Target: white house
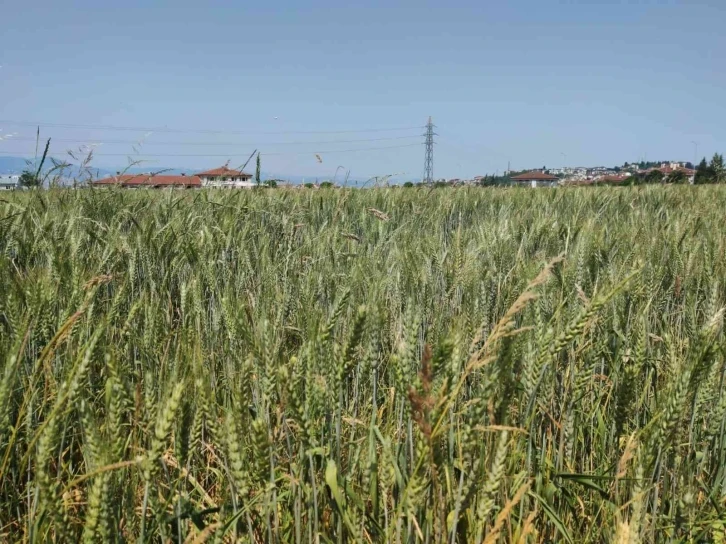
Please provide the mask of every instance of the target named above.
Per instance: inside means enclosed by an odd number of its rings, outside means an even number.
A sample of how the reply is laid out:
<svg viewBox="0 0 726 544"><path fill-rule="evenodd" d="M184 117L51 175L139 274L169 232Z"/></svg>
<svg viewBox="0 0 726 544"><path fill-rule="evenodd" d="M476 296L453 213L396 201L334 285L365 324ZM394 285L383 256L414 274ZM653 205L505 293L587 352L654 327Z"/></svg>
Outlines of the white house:
<svg viewBox="0 0 726 544"><path fill-rule="evenodd" d="M192 175L172 175L148 173L144 174L123 174L119 173L115 176L101 179L93 182L93 186L118 186L126 188L189 188L212 187L235 188L251 188L256 186L250 181L252 176L244 172L230 169L226 166Z"/></svg>
<svg viewBox="0 0 726 544"><path fill-rule="evenodd" d="M557 185L559 181L557 177L541 171L530 171L510 178L512 182L518 185L528 185L534 188L537 187L553 187Z"/></svg>
<svg viewBox="0 0 726 544"><path fill-rule="evenodd" d="M20 177L17 175L11 175L9 176L0 176L0 190L12 190L20 188Z"/></svg>
<svg viewBox="0 0 726 544"><path fill-rule="evenodd" d="M251 180L252 176L247 173L227 168L227 166L222 167L206 171L195 174L201 181L203 187L222 187L249 188L256 186Z"/></svg>

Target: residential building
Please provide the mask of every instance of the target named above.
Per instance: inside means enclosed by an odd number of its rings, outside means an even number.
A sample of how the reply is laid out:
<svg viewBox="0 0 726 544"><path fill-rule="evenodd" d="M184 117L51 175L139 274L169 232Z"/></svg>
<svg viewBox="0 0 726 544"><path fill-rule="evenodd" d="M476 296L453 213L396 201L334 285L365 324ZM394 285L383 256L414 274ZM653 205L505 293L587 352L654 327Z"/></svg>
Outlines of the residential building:
<svg viewBox="0 0 726 544"><path fill-rule="evenodd" d="M253 175L236 170L230 169L226 166L198 173L195 175L201 179L202 186L207 187L227 187L248 188L256 186L251 181Z"/></svg>
<svg viewBox="0 0 726 544"><path fill-rule="evenodd" d="M552 187L557 185L559 180L556 176L540 171L530 171L510 178L513 182L519 185L528 185L532 187Z"/></svg>
<svg viewBox="0 0 726 544"><path fill-rule="evenodd" d="M594 179L595 183L614 184L616 185L624 183L633 174L629 173L617 174L613 174L605 175Z"/></svg>
<svg viewBox="0 0 726 544"><path fill-rule="evenodd" d="M172 187L183 188L217 187L232 188L250 188L256 185L250 181L252 176L244 172L223 167L198 173L194 175L170 175L149 173L141 174L120 174L95 181L93 186L120 186L126 188L137 188L141 187L160 188Z"/></svg>
<svg viewBox="0 0 726 544"><path fill-rule="evenodd" d="M694 183L696 171L679 165L679 163L670 163L658 169L666 177L676 172L683 172L686 176L690 184Z"/></svg>
<svg viewBox="0 0 726 544"><path fill-rule="evenodd" d="M20 188L20 177L17 175L10 175L8 176L0 176L0 190L14 190Z"/></svg>

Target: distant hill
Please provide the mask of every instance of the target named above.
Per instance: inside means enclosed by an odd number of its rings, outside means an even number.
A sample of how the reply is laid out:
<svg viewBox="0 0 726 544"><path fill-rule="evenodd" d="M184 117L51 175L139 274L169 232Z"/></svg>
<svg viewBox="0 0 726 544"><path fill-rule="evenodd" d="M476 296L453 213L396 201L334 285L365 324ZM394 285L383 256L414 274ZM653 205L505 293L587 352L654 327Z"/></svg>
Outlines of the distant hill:
<svg viewBox="0 0 726 544"><path fill-rule="evenodd" d="M0 175L19 174L27 168L26 160L20 157L8 156L0 156Z"/></svg>

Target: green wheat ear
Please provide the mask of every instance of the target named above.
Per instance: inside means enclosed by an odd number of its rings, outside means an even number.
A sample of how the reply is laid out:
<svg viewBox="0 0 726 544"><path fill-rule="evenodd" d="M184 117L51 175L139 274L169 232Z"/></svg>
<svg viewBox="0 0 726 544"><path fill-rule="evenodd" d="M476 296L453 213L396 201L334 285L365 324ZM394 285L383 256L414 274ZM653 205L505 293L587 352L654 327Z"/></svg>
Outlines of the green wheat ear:
<svg viewBox="0 0 726 544"><path fill-rule="evenodd" d="M151 444L146 456L146 465L144 471L144 477L149 482L154 474L159 470L158 463L166 445L166 441L171 429L184 392L185 384L181 382L175 384L172 389L170 394L158 412L156 422L154 426Z"/></svg>
<svg viewBox="0 0 726 544"><path fill-rule="evenodd" d="M561 187L545 190L480 187L427 187L323 190L287 188L253 190L65 189L4 193L0 199L0 541L55 542L487 542L689 542L725 540L721 497L726 497L723 309L726 271L726 188L717 184L693 187L664 184L627 187Z"/></svg>

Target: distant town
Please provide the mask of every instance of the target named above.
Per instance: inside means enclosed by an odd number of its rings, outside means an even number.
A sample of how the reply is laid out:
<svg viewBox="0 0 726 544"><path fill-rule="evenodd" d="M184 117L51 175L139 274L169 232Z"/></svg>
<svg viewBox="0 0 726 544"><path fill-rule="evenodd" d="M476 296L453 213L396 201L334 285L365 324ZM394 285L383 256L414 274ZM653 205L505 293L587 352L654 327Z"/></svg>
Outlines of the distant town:
<svg viewBox="0 0 726 544"><path fill-rule="evenodd" d="M697 165L687 161L660 161L625 163L621 166L568 166L522 170L510 170L503 173L476 176L469 179L445 178L436 179L427 185L440 186L517 186L540 187L601 185L632 185L661 183L680 184L726 183L726 172L722 155L716 153L709 163L705 158ZM296 183L281 179L261 179L258 171L254 176L244 171L232 170L225 165L215 169L195 173L174 175L150 172L127 174L121 172L103 177L85 176L84 180L63 178L48 179L28 171L18 174L0 175L0 190L13 190L36 186L117 186L125 188L198 188L209 187L247 189L258 187L273 188L277 187L318 188L349 186L353 187L398 186L410 187L425 184L420 181L391 180L389 176L375 177L364 183L325 179L304 183Z"/></svg>
<svg viewBox="0 0 726 544"><path fill-rule="evenodd" d="M440 180L436 183L454 184L503 185L511 184L528 185L533 187L550 186L607 184L627 184L634 181L655 183L660 182L683 183L694 183L697 170L691 162L670 161L655 162L625 163L621 166L612 167L602 166L569 166L553 168L543 167L539 169L506 172L502 175L491 175L477 176L469 180L456 179L446 180Z"/></svg>

